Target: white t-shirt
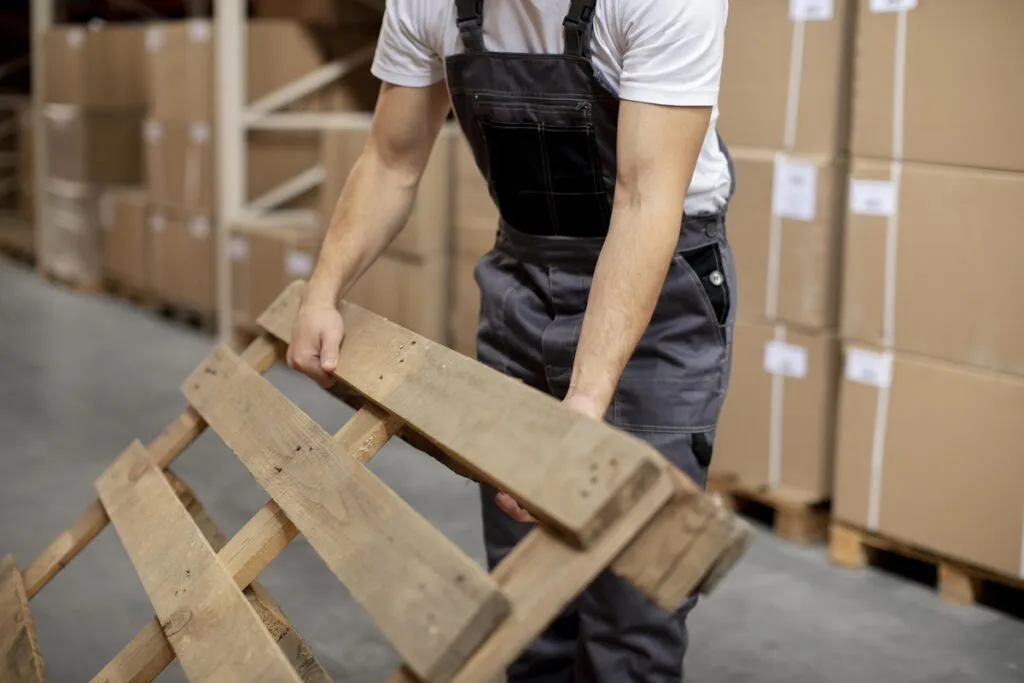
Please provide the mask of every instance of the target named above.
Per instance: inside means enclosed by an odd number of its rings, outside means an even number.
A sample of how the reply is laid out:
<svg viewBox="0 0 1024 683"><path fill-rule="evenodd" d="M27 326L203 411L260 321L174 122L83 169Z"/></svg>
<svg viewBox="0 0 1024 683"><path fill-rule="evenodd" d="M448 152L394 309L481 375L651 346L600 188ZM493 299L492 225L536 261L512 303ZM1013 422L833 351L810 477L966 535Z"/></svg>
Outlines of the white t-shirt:
<svg viewBox="0 0 1024 683"><path fill-rule="evenodd" d="M688 215L716 211L726 203L731 179L727 161L716 136L717 104L729 0L597 0L591 49L593 63L622 99L665 105L715 107L684 207ZM443 57L464 51L456 23L454 0L388 0L371 72L382 81L401 86L418 87L431 85L444 78ZM485 48L497 52L564 53L563 20L569 8L569 0L483 0L483 25Z"/></svg>

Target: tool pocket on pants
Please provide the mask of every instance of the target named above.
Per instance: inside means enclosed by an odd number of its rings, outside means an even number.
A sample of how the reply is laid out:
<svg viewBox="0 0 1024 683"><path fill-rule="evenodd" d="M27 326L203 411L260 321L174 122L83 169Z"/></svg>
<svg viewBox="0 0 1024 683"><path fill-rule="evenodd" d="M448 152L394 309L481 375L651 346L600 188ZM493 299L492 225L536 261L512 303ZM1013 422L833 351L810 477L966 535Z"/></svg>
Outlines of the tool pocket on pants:
<svg viewBox="0 0 1024 683"><path fill-rule="evenodd" d="M732 294L720 245L716 243L707 245L675 254L675 264L690 274L697 288L697 293L705 307L706 313L717 329L720 340L724 343L726 339L726 325L729 319L732 303Z"/></svg>

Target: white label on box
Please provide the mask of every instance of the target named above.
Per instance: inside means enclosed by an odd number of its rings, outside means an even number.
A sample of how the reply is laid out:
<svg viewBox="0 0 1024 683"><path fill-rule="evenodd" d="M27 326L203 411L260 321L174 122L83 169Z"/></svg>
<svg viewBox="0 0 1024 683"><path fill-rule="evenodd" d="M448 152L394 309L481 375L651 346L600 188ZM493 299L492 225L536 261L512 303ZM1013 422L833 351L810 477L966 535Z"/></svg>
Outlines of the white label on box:
<svg viewBox="0 0 1024 683"><path fill-rule="evenodd" d="M780 156L776 158L773 183L773 215L809 222L814 220L816 211L817 185L818 170L814 163L806 161L796 161Z"/></svg>
<svg viewBox="0 0 1024 683"><path fill-rule="evenodd" d="M153 53L160 51L164 43L164 30L160 27L151 27L147 29L145 36L145 44L148 52Z"/></svg>
<svg viewBox="0 0 1024 683"><path fill-rule="evenodd" d="M302 278L306 278L310 276L313 270L313 257L309 252L289 249L286 255L285 264L287 274L291 277Z"/></svg>
<svg viewBox="0 0 1024 683"><path fill-rule="evenodd" d="M834 18L834 0L790 0L790 18L794 21L826 21Z"/></svg>
<svg viewBox="0 0 1024 683"><path fill-rule="evenodd" d="M806 376L808 367L808 356L806 348L780 341L773 340L766 343L764 354L764 369L771 374L787 377L802 378Z"/></svg>
<svg viewBox="0 0 1024 683"><path fill-rule="evenodd" d="M161 234L166 228L166 218L161 212L153 212L150 216L150 229L155 234Z"/></svg>
<svg viewBox="0 0 1024 683"><path fill-rule="evenodd" d="M147 119L144 125L144 136L147 141L152 142L158 142L162 137L162 123L152 119Z"/></svg>
<svg viewBox="0 0 1024 683"><path fill-rule="evenodd" d="M190 23L189 30L190 39L194 42L201 43L207 42L210 38L211 32L209 23L205 21L194 21Z"/></svg>
<svg viewBox="0 0 1024 683"><path fill-rule="evenodd" d="M880 353L858 348L849 348L846 353L845 378L851 381L877 387L887 387L891 385L892 377L892 356L891 352Z"/></svg>
<svg viewBox="0 0 1024 683"><path fill-rule="evenodd" d="M909 10L916 8L918 4L918 0L870 0L870 10L875 13L890 12L895 12Z"/></svg>
<svg viewBox="0 0 1024 683"><path fill-rule="evenodd" d="M851 179L850 190L850 211L858 215L881 216L891 216L895 212L896 198L896 187L891 181L864 180Z"/></svg>
<svg viewBox="0 0 1024 683"><path fill-rule="evenodd" d="M84 44L85 38L85 33L83 29L79 28L69 29L66 35L66 39L68 46L74 49L78 49Z"/></svg>
<svg viewBox="0 0 1024 683"><path fill-rule="evenodd" d="M209 220L205 217L197 217L189 222L189 233L196 239L202 240L207 238L210 233L210 227Z"/></svg>
<svg viewBox="0 0 1024 683"><path fill-rule="evenodd" d="M203 144L210 138L210 125L204 122L195 122L190 125L190 136L193 141L198 144Z"/></svg>
<svg viewBox="0 0 1024 683"><path fill-rule="evenodd" d="M235 236L231 238L229 245L229 253L231 261L236 262L243 261L247 259L249 255L249 242L248 238L240 236Z"/></svg>

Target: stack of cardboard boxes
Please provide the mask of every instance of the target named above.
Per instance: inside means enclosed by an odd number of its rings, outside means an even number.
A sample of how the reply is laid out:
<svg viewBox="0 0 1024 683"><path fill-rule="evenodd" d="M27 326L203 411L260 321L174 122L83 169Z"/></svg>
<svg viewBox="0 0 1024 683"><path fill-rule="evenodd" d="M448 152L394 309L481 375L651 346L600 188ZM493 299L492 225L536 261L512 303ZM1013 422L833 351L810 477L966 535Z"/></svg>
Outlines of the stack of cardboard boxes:
<svg viewBox="0 0 1024 683"><path fill-rule="evenodd" d="M209 315L215 308L213 227L217 200L215 145L216 94L212 24L204 20L156 24L147 29L146 45L151 86L148 117L144 125L145 154L151 210L148 221L152 286L159 301ZM246 93L251 103L323 65L325 57L313 34L300 24L286 21L261 20L248 23ZM256 132L249 135L247 154L247 187L249 199L256 199L317 164L320 152L320 134L306 131L299 133ZM343 90L342 84L325 92L315 93L294 104L292 109L323 111L336 105ZM293 199L290 207L313 207L317 200L315 191ZM243 253L237 249L243 270L248 268Z"/></svg>
<svg viewBox="0 0 1024 683"><path fill-rule="evenodd" d="M839 354L836 336L847 144L851 55L855 4L853 0L765 0L731 5L721 92L719 129L734 158L738 186L727 215L727 229L737 268L738 290L731 385L719 424L712 473L735 479L747 487L786 491L803 500L825 500L831 495L836 394Z"/></svg>
<svg viewBox="0 0 1024 683"><path fill-rule="evenodd" d="M40 162L45 164L45 219L40 260L43 270L61 279L85 287L100 287L103 275L102 226L104 213L101 198L107 187L140 184L142 177L140 134L146 99L146 76L143 57L143 31L137 26L58 26L45 36L47 59L42 123L47 141L47 158Z"/></svg>
<svg viewBox="0 0 1024 683"><path fill-rule="evenodd" d="M1024 196L1024 83L1019 70L1024 61L1024 3L1014 0L861 2L855 69L851 171L844 265L841 330L846 354L840 397L834 513L837 520L1010 576L1024 576L1024 420L1024 271L1022 267Z"/></svg>
<svg viewBox="0 0 1024 683"><path fill-rule="evenodd" d="M449 277L451 266L451 199L452 151L457 132L446 125L439 135L422 178L412 213L406 226L381 256L346 295L347 299L439 343L448 343ZM349 130L333 131L325 136L324 163L327 174L322 197L323 224L326 228L348 176L366 143L370 120L369 114L363 125Z"/></svg>
<svg viewBox="0 0 1024 683"><path fill-rule="evenodd" d="M471 150L464 136L459 132L455 145L453 181L455 185L454 200L454 244L455 248L451 326L452 348L471 357L476 357L476 337L480 308L480 295L479 288L474 279L474 268L482 256L494 247L498 225L498 211L489 193L487 185L476 164Z"/></svg>

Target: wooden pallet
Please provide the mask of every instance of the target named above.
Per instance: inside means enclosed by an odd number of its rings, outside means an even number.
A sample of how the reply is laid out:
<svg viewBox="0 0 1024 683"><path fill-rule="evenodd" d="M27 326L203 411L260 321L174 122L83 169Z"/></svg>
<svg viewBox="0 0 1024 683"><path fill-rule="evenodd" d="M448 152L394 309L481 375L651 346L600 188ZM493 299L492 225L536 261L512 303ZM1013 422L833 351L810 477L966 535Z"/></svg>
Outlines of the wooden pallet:
<svg viewBox="0 0 1024 683"><path fill-rule="evenodd" d="M152 681L175 657L193 681L329 681L327 673L254 579L300 532L373 619L406 664L389 681L482 683L495 678L600 571L610 567L668 610L695 591L709 592L741 556L752 535L748 526L713 501L646 444L606 424L584 418L549 397L353 305L343 304L347 333L339 358L337 393L363 405L335 436L329 435L260 375L282 357L305 283L296 282L258 320L262 332L240 355L223 346L213 349L181 387L189 407L147 446L135 440L95 482L99 496L22 573L7 559L0 580L0 680L16 682L43 680L28 602L111 521L157 614L92 681ZM391 437L405 438L453 468L514 494L541 522L490 575L410 507L365 466ZM269 495L269 500L232 539L225 539L185 485L163 469L209 426L218 433Z"/></svg>
<svg viewBox="0 0 1024 683"><path fill-rule="evenodd" d="M30 224L22 219L4 214L0 219L0 252L11 259L31 266L35 265L35 236Z"/></svg>
<svg viewBox="0 0 1024 683"><path fill-rule="evenodd" d="M153 309L162 317L168 320L209 333L213 332L216 328L216 316L213 312L205 311L200 311L194 308L166 301L154 300Z"/></svg>
<svg viewBox="0 0 1024 683"><path fill-rule="evenodd" d="M104 286L106 293L113 297L126 301L136 306L147 309L154 310L158 307L155 295L151 292L129 284L108 278L105 282Z"/></svg>
<svg viewBox="0 0 1024 683"><path fill-rule="evenodd" d="M840 522L833 522L831 526L829 552L832 562L842 567L855 568L874 566L913 576L934 585L941 598L959 604L983 603L1024 618L1024 579L1008 576L945 557L937 553L892 539ZM920 572L921 565L925 565L930 571Z"/></svg>
<svg viewBox="0 0 1024 683"><path fill-rule="evenodd" d="M105 290L102 281L82 281L71 279L60 273L41 267L40 266L39 272L42 278L52 285L79 293L89 295L102 294Z"/></svg>
<svg viewBox="0 0 1024 683"><path fill-rule="evenodd" d="M766 524L780 537L791 542L809 545L824 542L828 535L829 511L828 501L823 501L799 492L786 489L746 486L733 477L711 475L708 480L707 491L721 496L726 506L738 513Z"/></svg>

